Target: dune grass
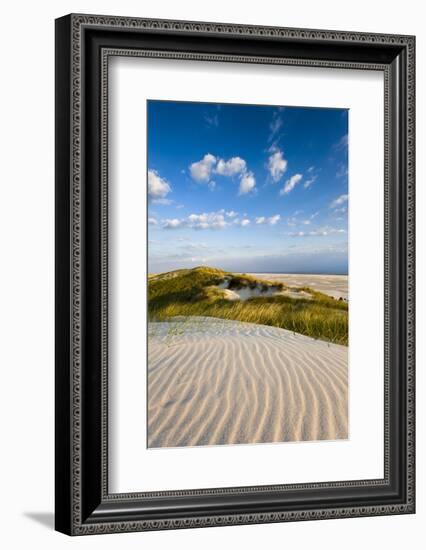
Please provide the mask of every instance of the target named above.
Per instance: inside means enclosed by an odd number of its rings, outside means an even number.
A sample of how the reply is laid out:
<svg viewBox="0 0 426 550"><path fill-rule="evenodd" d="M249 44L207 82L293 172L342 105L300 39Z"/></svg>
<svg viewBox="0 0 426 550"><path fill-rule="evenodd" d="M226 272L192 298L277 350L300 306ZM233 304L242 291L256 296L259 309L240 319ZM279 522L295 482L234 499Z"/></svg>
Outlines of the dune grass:
<svg viewBox="0 0 426 550"><path fill-rule="evenodd" d="M178 316L203 316L261 324L278 327L319 339L344 345L348 345L348 303L336 300L324 294L309 288L298 289L290 288L295 292L305 291L311 298L296 298L284 295L252 297L244 301L231 301L224 298L224 291L216 287L226 279L229 289L254 288L259 284L264 291L269 288L284 290L289 287L281 283L260 281L251 276L228 273L214 268L200 267L192 269L184 269L148 277L148 312L150 321L166 321Z"/></svg>

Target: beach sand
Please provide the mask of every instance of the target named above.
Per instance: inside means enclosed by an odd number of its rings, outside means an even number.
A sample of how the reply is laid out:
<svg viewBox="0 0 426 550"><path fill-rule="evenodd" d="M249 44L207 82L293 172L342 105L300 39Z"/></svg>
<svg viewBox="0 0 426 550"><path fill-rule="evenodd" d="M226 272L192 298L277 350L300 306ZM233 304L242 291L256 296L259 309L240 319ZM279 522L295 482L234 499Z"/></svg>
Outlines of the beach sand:
<svg viewBox="0 0 426 550"><path fill-rule="evenodd" d="M246 273L258 279L264 279L275 282L281 282L293 287L308 287L337 299L342 298L348 301L348 275L342 275L300 274L286 274L264 273Z"/></svg>
<svg viewBox="0 0 426 550"><path fill-rule="evenodd" d="M186 317L167 322L149 323L148 366L148 448L169 447L346 439L348 434L348 347L320 341L283 329L261 325L203 317Z"/></svg>

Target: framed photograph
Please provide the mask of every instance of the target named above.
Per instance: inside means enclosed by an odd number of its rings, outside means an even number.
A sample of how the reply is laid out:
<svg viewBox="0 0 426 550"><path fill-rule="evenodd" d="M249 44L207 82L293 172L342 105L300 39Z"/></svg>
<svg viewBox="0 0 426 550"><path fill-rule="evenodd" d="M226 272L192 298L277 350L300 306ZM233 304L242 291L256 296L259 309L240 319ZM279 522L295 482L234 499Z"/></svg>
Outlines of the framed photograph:
<svg viewBox="0 0 426 550"><path fill-rule="evenodd" d="M56 20L56 530L74 535L415 513L414 405L414 303L415 37L390 35L72 14Z"/></svg>

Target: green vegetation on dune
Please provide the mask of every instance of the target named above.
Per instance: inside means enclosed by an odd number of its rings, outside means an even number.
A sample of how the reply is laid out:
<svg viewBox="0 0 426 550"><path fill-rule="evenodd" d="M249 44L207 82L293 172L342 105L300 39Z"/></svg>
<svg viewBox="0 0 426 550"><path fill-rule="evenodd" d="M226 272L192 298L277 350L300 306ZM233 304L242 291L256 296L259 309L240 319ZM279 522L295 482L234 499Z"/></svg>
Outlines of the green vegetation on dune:
<svg viewBox="0 0 426 550"><path fill-rule="evenodd" d="M165 321L177 316L205 316L268 325L283 328L315 338L346 345L348 341L348 306L346 302L336 300L326 295L308 288L299 289L291 288L293 292L307 292L311 299L290 297L284 294L253 297L246 300L233 301L226 298L226 291L217 287L226 280L228 289L236 291L247 288L260 288L265 294L268 289L283 291L290 288L281 283L258 280L251 276L230 273L210 267L199 267L192 269L184 269L148 277L149 317L151 321Z"/></svg>

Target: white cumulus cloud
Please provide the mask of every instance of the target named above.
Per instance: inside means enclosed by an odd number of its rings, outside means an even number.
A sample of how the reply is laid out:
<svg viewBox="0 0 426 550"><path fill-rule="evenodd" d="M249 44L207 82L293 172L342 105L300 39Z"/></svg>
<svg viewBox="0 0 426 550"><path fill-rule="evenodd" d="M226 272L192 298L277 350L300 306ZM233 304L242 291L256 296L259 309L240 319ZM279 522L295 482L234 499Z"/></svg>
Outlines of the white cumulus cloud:
<svg viewBox="0 0 426 550"><path fill-rule="evenodd" d="M232 221L233 225L237 225L243 227L249 226L251 222L250 219L246 218L241 219L237 218Z"/></svg>
<svg viewBox="0 0 426 550"><path fill-rule="evenodd" d="M273 147L269 150L273 153L268 157L268 170L274 182L278 182L286 171L288 163L284 157L283 152L275 147Z"/></svg>
<svg viewBox="0 0 426 550"><path fill-rule="evenodd" d="M268 223L271 225L275 225L280 219L280 215L275 215L268 218Z"/></svg>
<svg viewBox="0 0 426 550"><path fill-rule="evenodd" d="M334 228L330 227L322 228L306 232L304 231L300 231L289 233L290 236L295 237L317 237L328 236L332 234L337 234L346 233L346 229Z"/></svg>
<svg viewBox="0 0 426 550"><path fill-rule="evenodd" d="M164 198L159 198L155 199L152 199L152 203L156 204L165 205L170 205L174 203L174 201L170 199Z"/></svg>
<svg viewBox="0 0 426 550"><path fill-rule="evenodd" d="M192 163L189 168L190 172L192 178L199 183L208 183L212 172L217 160L215 156L209 153L207 153L200 161Z"/></svg>
<svg viewBox="0 0 426 550"><path fill-rule="evenodd" d="M179 228L183 226L183 221L175 218L176 219L168 219L164 220L163 227L166 229L175 229Z"/></svg>
<svg viewBox="0 0 426 550"><path fill-rule="evenodd" d="M302 174L295 174L289 178L286 182L283 188L280 192L281 195L287 194L291 192L295 187L302 179L303 178Z"/></svg>
<svg viewBox="0 0 426 550"><path fill-rule="evenodd" d="M149 198L154 199L164 199L167 194L171 192L171 187L169 183L163 178L161 178L157 171L153 170L148 170L148 194Z"/></svg>
<svg viewBox="0 0 426 550"><path fill-rule="evenodd" d="M240 181L239 190L240 195L248 193L254 189L256 182L253 173L248 170L246 161L242 158L238 156L232 157L227 160L215 156L207 152L202 159L189 165L189 169L192 179L199 183L206 183L212 191L215 188L216 184L211 178L213 174L231 178L238 177Z"/></svg>
<svg viewBox="0 0 426 550"><path fill-rule="evenodd" d="M318 176L317 175L313 175L306 180L304 184L304 188L308 188L316 181Z"/></svg>
<svg viewBox="0 0 426 550"><path fill-rule="evenodd" d="M187 226L194 229L224 229L229 223L225 221L225 217L221 210L218 212L214 212L198 214L192 214L188 216L187 221Z"/></svg>
<svg viewBox="0 0 426 550"><path fill-rule="evenodd" d="M342 205L343 204L348 201L348 194L342 194L332 201L331 205L330 203L330 208L335 208Z"/></svg>
<svg viewBox="0 0 426 550"><path fill-rule="evenodd" d="M217 211L198 213L192 213L186 217L178 218L170 218L159 220L155 219L155 224L159 224L163 229L191 229L198 230L231 228L236 226L243 227L247 227L253 223L269 225L271 226L276 225L281 218L279 214L274 215L269 217L265 216L259 216L252 220L247 214L243 213L240 218L234 211L226 212L223 208ZM185 243L186 249L189 246L186 242L186 239L177 239ZM229 216L229 212L233 215Z"/></svg>
<svg viewBox="0 0 426 550"><path fill-rule="evenodd" d="M246 194L250 192L255 188L256 182L254 175L252 172L248 172L243 174L240 181L239 190L239 194L241 195Z"/></svg>
<svg viewBox="0 0 426 550"><path fill-rule="evenodd" d="M245 160L237 156L238 157L233 157L226 161L223 159L219 159L216 166L215 171L218 175L229 176L231 177L246 172L247 165Z"/></svg>
<svg viewBox="0 0 426 550"><path fill-rule="evenodd" d="M280 219L282 217L278 214L270 217L261 216L256 218L255 220L256 224L260 225L265 224L272 225L276 225Z"/></svg>

